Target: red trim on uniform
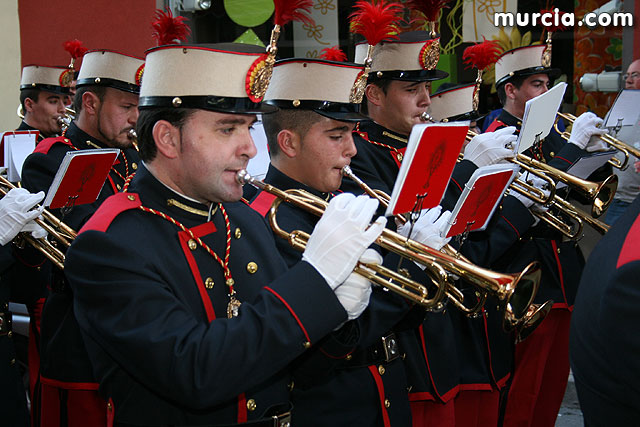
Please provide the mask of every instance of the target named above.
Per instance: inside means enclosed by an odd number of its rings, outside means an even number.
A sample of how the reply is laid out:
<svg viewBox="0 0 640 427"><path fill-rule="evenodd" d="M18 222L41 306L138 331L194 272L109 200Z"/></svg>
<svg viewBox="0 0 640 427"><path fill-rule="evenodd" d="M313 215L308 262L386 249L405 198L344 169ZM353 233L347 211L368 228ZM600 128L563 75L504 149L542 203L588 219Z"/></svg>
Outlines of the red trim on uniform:
<svg viewBox="0 0 640 427"><path fill-rule="evenodd" d="M284 299L284 298L271 288L265 285L264 289L270 292L280 300L290 312L295 319L301 329L302 330L305 337L308 342L312 342L305 328L300 320L292 308Z"/></svg>
<svg viewBox="0 0 640 427"><path fill-rule="evenodd" d="M456 178L451 177L451 182L452 182L457 186L460 191L464 191L463 190L461 186L455 179Z"/></svg>
<svg viewBox="0 0 640 427"><path fill-rule="evenodd" d="M492 382L497 383L493 369L492 362L492 357L490 341L488 330L487 320L485 311L482 315L485 337L485 342L487 350L488 358L489 370L491 377Z"/></svg>
<svg viewBox="0 0 640 427"><path fill-rule="evenodd" d="M627 235L621 248L617 261L616 268L619 268L624 265L631 262L640 260L640 247L638 244L640 237L640 216L638 216L628 231Z"/></svg>
<svg viewBox="0 0 640 427"><path fill-rule="evenodd" d="M520 237L520 235L518 231L514 225L503 215L501 215L501 218L504 219L505 222L513 228L516 233L519 239Z"/></svg>
<svg viewBox="0 0 640 427"><path fill-rule="evenodd" d="M272 203L276 196L270 193L265 191L261 191L254 199L249 205L250 207L264 217L270 209Z"/></svg>
<svg viewBox="0 0 640 427"><path fill-rule="evenodd" d="M36 147L32 153L37 153L48 154L48 153L52 146L57 143L61 143L73 147L73 145L69 139L63 136L58 137L48 138L41 141Z"/></svg>
<svg viewBox="0 0 640 427"><path fill-rule="evenodd" d="M511 376L511 373L507 373L504 377L497 381L498 388L501 389L506 385Z"/></svg>
<svg viewBox="0 0 640 427"><path fill-rule="evenodd" d="M189 248L188 243L192 236L187 231L179 231L178 234L179 240L184 254L196 283L201 299L207 315L208 321L210 322L216 318L215 312L210 298L206 289L200 272L192 250ZM190 229L193 235L200 238L217 231L216 228L212 222L207 222Z"/></svg>
<svg viewBox="0 0 640 427"><path fill-rule="evenodd" d="M426 349L426 345L424 335L423 325L421 324L419 327L419 331L421 340L421 344L425 361L429 375L429 378L432 384L437 397L442 400L442 397L438 391L434 380L431 371L428 358Z"/></svg>
<svg viewBox="0 0 640 427"><path fill-rule="evenodd" d="M99 384L97 383L70 382L66 382L47 378L41 375L41 383L60 388L64 389L73 390L98 390Z"/></svg>
<svg viewBox="0 0 640 427"><path fill-rule="evenodd" d="M387 409L385 405L385 398L384 385L381 377L376 366L374 365L369 365L368 368L373 378L377 388L380 402L380 406L382 413L384 427L389 427L391 426L389 417Z"/></svg>
<svg viewBox="0 0 640 427"><path fill-rule="evenodd" d="M573 305L569 306L566 302L558 302L560 303L555 303L552 305L552 309L567 309L571 310L573 309Z"/></svg>
<svg viewBox="0 0 640 427"><path fill-rule="evenodd" d="M119 191L116 186L116 185L111 176L110 173L107 176L107 178L109 182L114 193L118 193Z"/></svg>
<svg viewBox="0 0 640 427"><path fill-rule="evenodd" d="M488 391L493 390L492 386L490 384L482 383L472 383L468 384L460 384L462 385L455 387L459 391Z"/></svg>
<svg viewBox="0 0 640 427"><path fill-rule="evenodd" d="M503 122L497 119L495 119L487 128L485 132L485 133L489 132L493 132L499 127L503 127L507 125Z"/></svg>
<svg viewBox="0 0 640 427"><path fill-rule="evenodd" d="M27 267L34 268L40 267L41 266L46 262L46 258L44 259L40 262L36 264L31 264L24 259L24 258L20 256L20 251L13 251L13 256L21 263Z"/></svg>
<svg viewBox="0 0 640 427"><path fill-rule="evenodd" d="M85 224L80 230L78 234L90 230L105 232L116 217L121 213L127 210L140 208L141 202L139 196L135 193L117 193L104 201L98 209ZM129 199L134 195L134 200Z"/></svg>
<svg viewBox="0 0 640 427"><path fill-rule="evenodd" d="M248 418L247 408L246 401L246 397L244 393L242 393L238 396L237 401L238 401L237 418L237 423L243 423L247 422Z"/></svg>
<svg viewBox="0 0 640 427"><path fill-rule="evenodd" d="M555 259L557 264L560 284L563 296L565 302L568 301L566 296L563 278L562 267L561 263L558 256L558 248L555 240L551 240L551 243Z"/></svg>
<svg viewBox="0 0 640 427"><path fill-rule="evenodd" d="M349 355L353 353L353 350L348 352L343 355L337 356L332 355L328 353L321 347L317 349L327 357L332 359L339 360L344 359Z"/></svg>
<svg viewBox="0 0 640 427"><path fill-rule="evenodd" d="M555 156L556 159L560 159L565 161L566 162L570 165L574 164L570 161L560 156Z"/></svg>

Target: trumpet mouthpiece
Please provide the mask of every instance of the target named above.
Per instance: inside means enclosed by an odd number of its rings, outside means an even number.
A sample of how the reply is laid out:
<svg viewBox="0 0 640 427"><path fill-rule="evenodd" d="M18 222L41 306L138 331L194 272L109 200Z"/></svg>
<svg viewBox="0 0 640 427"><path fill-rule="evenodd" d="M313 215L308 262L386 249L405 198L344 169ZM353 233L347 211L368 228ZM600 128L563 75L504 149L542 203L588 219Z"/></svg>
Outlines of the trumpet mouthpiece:
<svg viewBox="0 0 640 427"><path fill-rule="evenodd" d="M236 177L237 182L241 184L242 185L244 185L250 182L252 178L251 176L246 169L242 169L237 172Z"/></svg>
<svg viewBox="0 0 640 427"><path fill-rule="evenodd" d="M131 139L137 139L137 134L134 128L130 129L128 133L128 137Z"/></svg>
<svg viewBox="0 0 640 427"><path fill-rule="evenodd" d="M420 119L423 121L427 122L433 122L434 120L432 116L426 112L424 112L420 115Z"/></svg>
<svg viewBox="0 0 640 427"><path fill-rule="evenodd" d="M352 175L353 174L351 169L349 165L345 165L341 170L343 176L348 177Z"/></svg>

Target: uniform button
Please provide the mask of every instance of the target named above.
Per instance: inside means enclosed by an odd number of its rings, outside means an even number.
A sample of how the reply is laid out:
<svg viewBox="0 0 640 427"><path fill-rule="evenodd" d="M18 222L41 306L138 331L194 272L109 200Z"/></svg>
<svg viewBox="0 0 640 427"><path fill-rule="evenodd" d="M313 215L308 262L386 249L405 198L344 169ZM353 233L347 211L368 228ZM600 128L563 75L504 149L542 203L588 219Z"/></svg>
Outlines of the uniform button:
<svg viewBox="0 0 640 427"><path fill-rule="evenodd" d="M235 282L234 279L230 278L228 278L225 283L228 287L232 287L233 286Z"/></svg>
<svg viewBox="0 0 640 427"><path fill-rule="evenodd" d="M294 388L294 384L295 386L293 379L288 385L289 392L290 390L291 392Z"/></svg>
<svg viewBox="0 0 640 427"><path fill-rule="evenodd" d="M311 347L311 343L309 341L305 341L303 344L303 346L305 349L309 349Z"/></svg>
<svg viewBox="0 0 640 427"><path fill-rule="evenodd" d="M551 156L549 157L554 157L555 155L556 154L552 151L552 153L551 151L549 155Z"/></svg>
<svg viewBox="0 0 640 427"><path fill-rule="evenodd" d="M197 248L197 242L193 239L189 239L188 244L189 249L194 250Z"/></svg>
<svg viewBox="0 0 640 427"><path fill-rule="evenodd" d="M521 121L517 121L517 125L519 126L523 124L522 123Z"/></svg>
<svg viewBox="0 0 640 427"><path fill-rule="evenodd" d="M241 230L239 229L241 228L236 228L234 232L234 235L236 239L240 239L242 234Z"/></svg>
<svg viewBox="0 0 640 427"><path fill-rule="evenodd" d="M122 187L121 186L120 184L116 184L116 187L118 191L120 191Z"/></svg>
<svg viewBox="0 0 640 427"><path fill-rule="evenodd" d="M69 142L71 141L67 138L65 138L64 140L65 142Z"/></svg>
<svg viewBox="0 0 640 427"><path fill-rule="evenodd" d="M246 403L247 409L250 411L254 411L257 407L257 405L254 399L248 399Z"/></svg>
<svg viewBox="0 0 640 427"><path fill-rule="evenodd" d="M7 334L8 337L11 338L13 334L12 335L12 331L9 331Z"/></svg>
<svg viewBox="0 0 640 427"><path fill-rule="evenodd" d="M132 164L132 168L133 170L137 170L138 166L137 167L137 163L133 162Z"/></svg>
<svg viewBox="0 0 640 427"><path fill-rule="evenodd" d="M384 404L385 408L389 408L391 405L391 403L389 399L385 399Z"/></svg>
<svg viewBox="0 0 640 427"><path fill-rule="evenodd" d="M405 360L406 358L406 353L403 353L401 356L402 360Z"/></svg>
<svg viewBox="0 0 640 427"><path fill-rule="evenodd" d="M560 254L561 252L561 250L558 246L557 251L557 253Z"/></svg>
<svg viewBox="0 0 640 427"><path fill-rule="evenodd" d="M353 358L352 354L349 354L345 356L345 359L348 361L352 360Z"/></svg>
<svg viewBox="0 0 640 427"><path fill-rule="evenodd" d="M11 358L10 364L11 366L15 365L16 360L14 357L12 360Z"/></svg>
<svg viewBox="0 0 640 427"><path fill-rule="evenodd" d="M397 153L397 155L396 156L399 162L402 162L403 158L403 154L401 153Z"/></svg>
<svg viewBox="0 0 640 427"><path fill-rule="evenodd" d="M130 195L127 196L128 200L133 201L135 201L135 196L130 194Z"/></svg>
<svg viewBox="0 0 640 427"><path fill-rule="evenodd" d="M111 402L108 402L107 406L108 410L108 411L112 411L113 407Z"/></svg>
<svg viewBox="0 0 640 427"><path fill-rule="evenodd" d="M254 262L249 262L246 267L246 269L250 274L254 274L257 271L258 267L256 263Z"/></svg>
<svg viewBox="0 0 640 427"><path fill-rule="evenodd" d="M380 365L379 364L378 369L380 375L384 375L384 374L386 371L384 367L385 366Z"/></svg>
<svg viewBox="0 0 640 427"><path fill-rule="evenodd" d="M213 289L214 285L214 281L211 277L207 277L205 281L205 287L208 289Z"/></svg>

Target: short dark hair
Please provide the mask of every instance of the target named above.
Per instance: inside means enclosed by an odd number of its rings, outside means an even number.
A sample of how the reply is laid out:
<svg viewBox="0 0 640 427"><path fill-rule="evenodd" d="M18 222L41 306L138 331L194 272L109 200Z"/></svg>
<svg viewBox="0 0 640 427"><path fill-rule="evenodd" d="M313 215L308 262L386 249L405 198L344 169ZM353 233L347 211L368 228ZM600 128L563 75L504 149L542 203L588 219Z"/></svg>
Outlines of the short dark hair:
<svg viewBox="0 0 640 427"><path fill-rule="evenodd" d="M157 148L152 134L155 123L161 120L165 120L177 128L181 130L187 120L195 111L194 109L174 108L145 108L140 110L136 126L136 130L138 139L138 147L141 160L146 161L150 161L154 159L157 154Z"/></svg>
<svg viewBox="0 0 640 427"><path fill-rule="evenodd" d="M272 113L263 115L262 119L268 145L269 153L271 157L277 156L280 152L277 139L279 132L283 130L288 130L298 133L302 139L312 126L323 118L323 116L311 110L304 110L282 109Z"/></svg>
<svg viewBox="0 0 640 427"><path fill-rule="evenodd" d="M25 102L28 97L37 103L39 100L39 96L42 91L40 89L34 88L32 89L24 89L20 91L20 101L24 114L26 114L26 109Z"/></svg>
<svg viewBox="0 0 640 427"><path fill-rule="evenodd" d="M513 84L517 89L521 89L520 88L524 82L529 76L514 76L504 83L500 84L496 89L498 97L503 107L506 102L506 94L505 87L507 83Z"/></svg>
<svg viewBox="0 0 640 427"><path fill-rule="evenodd" d="M103 102L107 87L103 86L93 85L83 86L77 88L76 93L74 97L73 104L73 108L77 117L82 109L82 102L83 94L87 92L91 92L95 94L101 102Z"/></svg>

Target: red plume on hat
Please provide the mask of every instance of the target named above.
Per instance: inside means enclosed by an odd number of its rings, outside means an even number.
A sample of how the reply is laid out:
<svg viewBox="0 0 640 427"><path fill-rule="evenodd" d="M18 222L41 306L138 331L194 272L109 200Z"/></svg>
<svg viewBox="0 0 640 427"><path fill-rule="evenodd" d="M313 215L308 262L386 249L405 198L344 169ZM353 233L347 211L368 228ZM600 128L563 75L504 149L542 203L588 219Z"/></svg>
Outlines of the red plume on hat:
<svg viewBox="0 0 640 427"><path fill-rule="evenodd" d="M440 11L444 8L449 7L448 4L451 0L408 0L407 5L410 9L415 10L423 14L424 16L432 36L434 38L436 33L435 28L435 22L438 21Z"/></svg>
<svg viewBox="0 0 640 427"><path fill-rule="evenodd" d="M69 40L63 43L63 48L69 53L71 57L71 61L69 67L71 69L73 69L75 60L83 57L88 50L87 48L83 46L83 42L77 39Z"/></svg>
<svg viewBox="0 0 640 427"><path fill-rule="evenodd" d="M321 50L320 58L323 59L332 61L343 62L347 60L346 54L337 46L334 46L330 48L325 48Z"/></svg>
<svg viewBox="0 0 640 427"><path fill-rule="evenodd" d="M397 39L397 35L399 31L399 22L402 20L403 4L395 2L387 2L384 0L374 0L372 3L365 0L359 0L354 4L355 11L349 16L352 32L362 35L370 46L374 46L384 39Z"/></svg>
<svg viewBox="0 0 640 427"><path fill-rule="evenodd" d="M157 40L157 45L178 44L182 41L186 41L191 32L190 28L186 23L186 18L181 16L174 17L170 9L168 8L165 10L157 9L155 12L154 19L151 24L153 30L152 37Z"/></svg>
<svg viewBox="0 0 640 427"><path fill-rule="evenodd" d="M350 97L350 103L361 103L363 98L369 71L370 71L374 46L384 40L397 39L399 30L399 24L403 17L404 6L400 3L394 2L387 2L384 0L373 0L369 2L365 0L358 0L354 6L355 11L349 16L350 20L350 28L352 32L362 35L367 40L368 46L366 56L364 60L364 69L357 78L351 90Z"/></svg>
<svg viewBox="0 0 640 427"><path fill-rule="evenodd" d="M479 93L482 82L482 74L485 69L489 67L497 61L502 52L501 48L496 41L491 40L487 40L483 37L484 41L470 46L465 49L462 56L464 63L468 66L464 68L476 67L478 70L476 85L473 96L473 109L477 111L479 104Z"/></svg>
<svg viewBox="0 0 640 427"><path fill-rule="evenodd" d="M263 99L270 81L274 66L277 52L277 42L279 38L281 27L292 21L300 22L310 27L315 26L315 22L309 14L313 5L313 0L274 0L274 27L271 33L270 41L266 48L266 53L255 61L250 68L247 74L245 84L247 93L250 99L254 102L259 102Z"/></svg>
<svg viewBox="0 0 640 427"><path fill-rule="evenodd" d="M314 25L314 21L309 14L313 5L313 0L274 0L274 25L283 26L290 22L294 21L309 25Z"/></svg>
<svg viewBox="0 0 640 427"><path fill-rule="evenodd" d="M484 70L496 62L502 52L501 48L496 41L491 40L487 40L483 38L483 42L472 45L466 48L463 53L462 59L466 66L465 68L470 68L474 67L480 70Z"/></svg>

